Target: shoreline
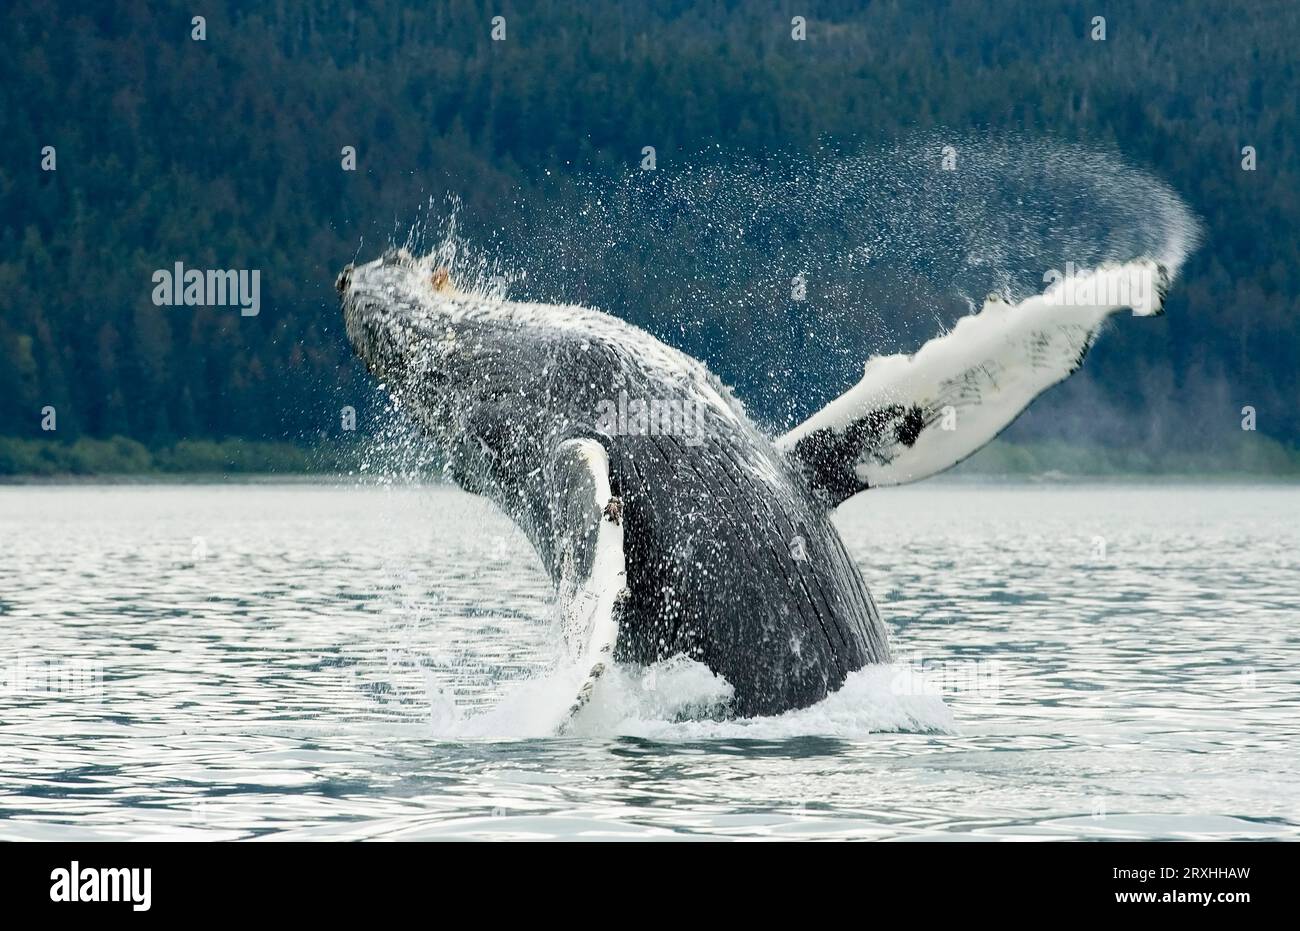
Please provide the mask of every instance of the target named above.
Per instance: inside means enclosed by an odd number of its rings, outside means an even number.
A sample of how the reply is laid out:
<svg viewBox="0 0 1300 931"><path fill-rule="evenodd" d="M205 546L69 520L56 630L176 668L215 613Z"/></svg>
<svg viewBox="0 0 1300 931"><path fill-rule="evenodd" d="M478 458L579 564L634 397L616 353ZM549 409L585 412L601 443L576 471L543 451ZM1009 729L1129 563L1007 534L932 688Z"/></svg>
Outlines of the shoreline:
<svg viewBox="0 0 1300 931"><path fill-rule="evenodd" d="M458 488L453 484L436 478L416 479L389 476L336 473L268 473L143 473L71 475L0 475L0 487L100 486L283 485L358 487L386 487L397 486ZM1120 473L1100 474L1078 473L1002 473L965 472L934 476L923 480L925 485L1021 485L1041 487L1091 485L1245 485L1300 486L1300 475L1258 473ZM913 486L901 485L872 490L879 491Z"/></svg>
<svg viewBox="0 0 1300 931"><path fill-rule="evenodd" d="M0 437L0 485L79 484L441 484L442 458L431 448L405 449L397 456L363 436L350 436L340 441L327 438L316 444L240 439L184 440L154 448L124 437L105 439L84 438L71 442ZM1300 451L1263 434L1245 434L1225 439L1206 449L1183 451L1124 448L1051 440L1013 442L996 439L964 462L926 481L991 484L1154 483L1158 482L1284 484L1300 483Z"/></svg>

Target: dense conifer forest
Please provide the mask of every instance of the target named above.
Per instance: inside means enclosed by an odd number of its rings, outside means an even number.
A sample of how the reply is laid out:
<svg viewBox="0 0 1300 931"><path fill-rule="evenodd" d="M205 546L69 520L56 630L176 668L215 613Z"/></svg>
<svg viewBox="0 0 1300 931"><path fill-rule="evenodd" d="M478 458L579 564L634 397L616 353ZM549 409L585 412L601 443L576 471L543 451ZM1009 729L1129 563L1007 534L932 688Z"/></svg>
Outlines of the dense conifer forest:
<svg viewBox="0 0 1300 931"><path fill-rule="evenodd" d="M1122 321L1103 337L1081 374L1040 403L1004 436L1000 461L1070 466L1070 450L1090 449L1087 468L1294 471L1300 436L1300 5L1288 1L1236 3L770 2L341 2L92 3L22 0L5 8L0 186L0 472L284 469L350 465L343 452L303 453L340 444L339 407L359 409L358 434L374 430L376 393L342 336L333 278L353 257L368 258L421 222L436 224L455 195L463 238L493 255L541 255L517 241L550 215L578 217L590 193L640 170L646 145L667 177L694 164L824 156L829 141L849 148L948 132L1098 146L1171 185L1199 216L1205 231L1159 321ZM689 323L664 316L663 281L698 277L683 248L667 247L620 258L615 282L606 258L586 248L512 285L512 294L596 303L707 359L766 423L779 428L844 388L848 361L819 359L814 333L799 334L800 353L775 368L764 353L791 337L770 331L781 315L704 293ZM152 275L177 263L202 268L261 270L260 310L156 305ZM900 307L889 351L911 347L964 310L957 301L918 319L916 307ZM792 40L792 17L806 17L806 41ZM1106 16L1105 41L1091 38L1096 15ZM343 170L344 146L355 147L356 171ZM41 429L46 408L57 411L57 431ZM492 38L494 16L504 16L505 40ZM1244 407L1252 408L1256 431L1242 430Z"/></svg>

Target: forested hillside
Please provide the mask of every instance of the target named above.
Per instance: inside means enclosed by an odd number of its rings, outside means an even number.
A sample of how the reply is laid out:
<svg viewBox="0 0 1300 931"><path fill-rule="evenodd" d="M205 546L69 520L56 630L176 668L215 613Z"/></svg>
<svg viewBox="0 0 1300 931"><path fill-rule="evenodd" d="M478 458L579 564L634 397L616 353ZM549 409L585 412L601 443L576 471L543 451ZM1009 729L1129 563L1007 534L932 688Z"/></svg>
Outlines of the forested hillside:
<svg viewBox="0 0 1300 931"><path fill-rule="evenodd" d="M944 129L1102 146L1172 185L1203 221L1205 234L1159 321L1122 321L1100 343L1082 373L1016 424L1009 438L1137 447L1154 453L1234 448L1243 441L1241 408L1255 408L1259 440L1300 446L1300 5L1293 2L954 3L616 2L210 2L197 4L20 1L6 7L0 119L0 439L131 438L152 449L229 437L311 444L337 432L340 405L358 406L364 433L374 393L341 334L333 277L353 257L369 258L456 194L465 238L500 256L530 251L513 242L549 211L576 211L597 180L635 173L649 144L667 175L695 162L795 156ZM805 412L763 389L751 356L772 316L706 300L689 326L665 321L639 274L607 282L598 254L575 255L564 284L552 272L512 285L512 293L596 302L707 358L773 426ZM261 308L255 317L230 307L155 306L153 271L186 267L261 270ZM791 39L793 15L807 17L807 41ZM57 432L41 431L44 407L57 409ZM1106 41L1089 37L1095 15L1106 15ZM820 385L797 395L821 399L845 386ZM356 171L342 170L342 147L356 147ZM1242 170L1243 146L1255 149L1255 171ZM496 15L505 17L505 41L490 36ZM43 170L43 148L53 146L56 170ZM203 41L192 38L196 14L206 17ZM646 251L647 264L681 253Z"/></svg>

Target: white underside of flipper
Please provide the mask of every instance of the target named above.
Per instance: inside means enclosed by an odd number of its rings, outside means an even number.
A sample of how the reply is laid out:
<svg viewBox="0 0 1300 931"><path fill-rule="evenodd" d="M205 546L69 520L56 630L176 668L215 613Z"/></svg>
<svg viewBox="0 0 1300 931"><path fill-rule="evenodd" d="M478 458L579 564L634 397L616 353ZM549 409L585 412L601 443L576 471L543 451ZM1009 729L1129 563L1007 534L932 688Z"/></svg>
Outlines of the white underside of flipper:
<svg viewBox="0 0 1300 931"><path fill-rule="evenodd" d="M1009 425L1035 397L1075 372L1108 317L1128 307L1138 316L1158 315L1170 279L1165 268L1145 259L1076 274L1015 305L993 295L979 313L964 318L949 332L925 343L916 353L871 358L858 384L776 441L778 448L800 460L822 456L821 467L838 464L850 470L855 490L914 482L947 469L981 448Z"/></svg>
<svg viewBox="0 0 1300 931"><path fill-rule="evenodd" d="M621 502L612 495L608 472L608 457L602 445L593 440L580 440L583 457L589 466L594 484L595 506L600 515L593 561L586 579L578 580L566 576L560 591L562 635L570 663L584 672L576 696L557 726L557 733L564 734L570 729L575 718L590 701L598 681L613 662L614 649L618 634L618 611L620 598L626 597L626 577Z"/></svg>

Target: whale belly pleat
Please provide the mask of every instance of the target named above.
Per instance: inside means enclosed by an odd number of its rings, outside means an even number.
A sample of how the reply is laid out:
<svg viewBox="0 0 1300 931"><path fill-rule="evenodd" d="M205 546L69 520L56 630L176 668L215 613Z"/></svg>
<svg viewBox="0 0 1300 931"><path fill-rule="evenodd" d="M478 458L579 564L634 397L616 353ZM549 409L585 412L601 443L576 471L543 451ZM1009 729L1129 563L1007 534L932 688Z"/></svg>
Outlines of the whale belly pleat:
<svg viewBox="0 0 1300 931"><path fill-rule="evenodd" d="M618 645L620 660L648 664L680 653L695 658L726 679L735 688L734 709L740 715L772 714L814 703L841 685L847 674L867 664L888 661L887 637L863 582L823 507L806 491L778 455L717 430L694 447L671 435L621 438L613 452L613 467L624 504L628 598Z"/></svg>

